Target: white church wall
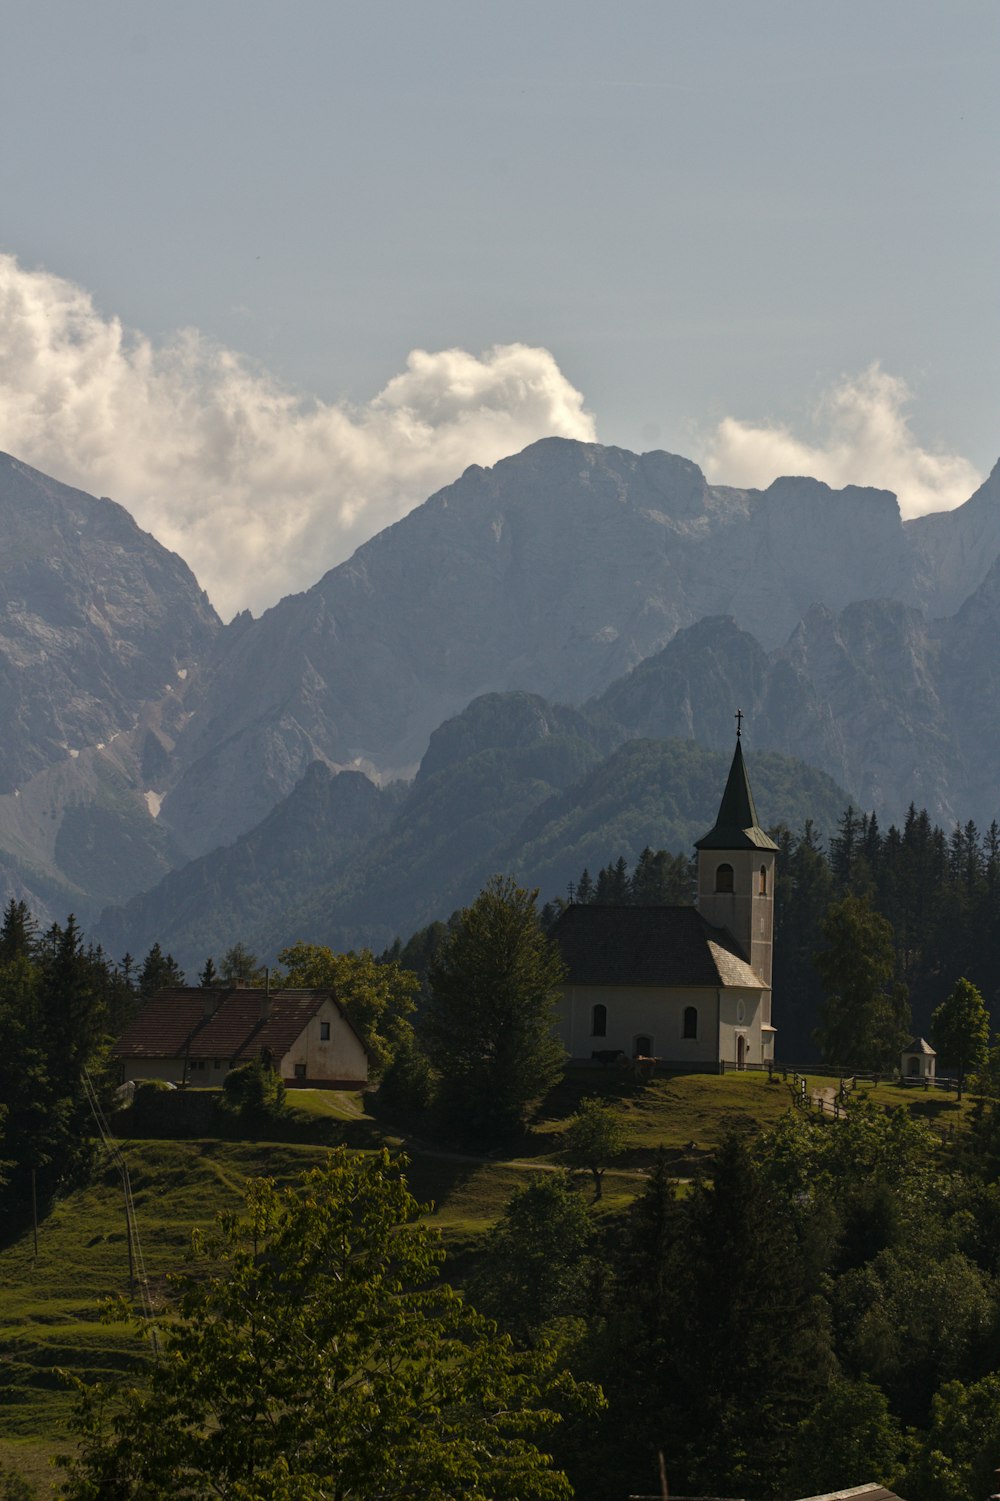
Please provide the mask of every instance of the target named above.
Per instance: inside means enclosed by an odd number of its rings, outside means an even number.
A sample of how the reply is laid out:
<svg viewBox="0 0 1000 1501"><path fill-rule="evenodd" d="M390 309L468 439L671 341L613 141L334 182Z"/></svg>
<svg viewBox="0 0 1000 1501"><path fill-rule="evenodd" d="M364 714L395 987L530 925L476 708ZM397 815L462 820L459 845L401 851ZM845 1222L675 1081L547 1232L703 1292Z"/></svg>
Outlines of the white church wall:
<svg viewBox="0 0 1000 1501"><path fill-rule="evenodd" d="M684 1066L715 1066L719 1057L719 992L713 988L682 988L568 986L557 1009L557 1024L560 1038L572 1059L590 1059L595 1052L619 1050L632 1058L637 1036L650 1039L652 1055ZM693 1006L697 1013L697 1036L684 1037L685 1011ZM593 1032L594 1007L605 1007L605 1033L601 1035Z"/></svg>
<svg viewBox="0 0 1000 1501"><path fill-rule="evenodd" d="M765 1039L764 1026L770 1022L770 992L745 989L723 990L720 1011L719 1043L720 1047L719 1058L733 1065L739 1062L738 1039L741 1034L745 1039L745 1062L751 1064L765 1063L773 1054L773 1047L765 1048Z"/></svg>

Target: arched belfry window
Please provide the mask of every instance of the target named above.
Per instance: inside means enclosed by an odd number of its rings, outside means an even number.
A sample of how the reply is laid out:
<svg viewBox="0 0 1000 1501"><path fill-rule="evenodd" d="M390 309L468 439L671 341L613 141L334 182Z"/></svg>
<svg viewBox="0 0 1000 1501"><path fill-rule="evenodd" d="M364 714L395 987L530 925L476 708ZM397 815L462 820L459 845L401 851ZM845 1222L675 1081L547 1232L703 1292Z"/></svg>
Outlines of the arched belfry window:
<svg viewBox="0 0 1000 1501"><path fill-rule="evenodd" d="M759 872L759 895L763 896L767 896L767 871L766 866L762 865Z"/></svg>
<svg viewBox="0 0 1000 1501"><path fill-rule="evenodd" d="M716 867L715 880L715 893L734 893L734 871L732 866L726 862Z"/></svg>
<svg viewBox="0 0 1000 1501"><path fill-rule="evenodd" d="M692 1006L685 1007L683 1015L683 1028L682 1035L684 1039L697 1039L698 1031L698 1012L696 1007Z"/></svg>
<svg viewBox="0 0 1000 1501"><path fill-rule="evenodd" d="M595 1004L592 1009L592 1023L591 1036L596 1037L605 1037L607 1033L607 1008L602 1004Z"/></svg>

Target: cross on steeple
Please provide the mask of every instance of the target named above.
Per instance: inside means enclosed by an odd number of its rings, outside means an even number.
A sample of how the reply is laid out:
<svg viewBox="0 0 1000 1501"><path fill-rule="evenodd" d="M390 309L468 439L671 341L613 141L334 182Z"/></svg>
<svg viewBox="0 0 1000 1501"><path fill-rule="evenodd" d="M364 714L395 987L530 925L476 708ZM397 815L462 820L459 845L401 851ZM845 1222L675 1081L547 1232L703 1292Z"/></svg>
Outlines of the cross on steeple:
<svg viewBox="0 0 1000 1501"><path fill-rule="evenodd" d="M742 710L738 708L734 716L737 722L737 738L741 739L741 725L744 715Z"/></svg>

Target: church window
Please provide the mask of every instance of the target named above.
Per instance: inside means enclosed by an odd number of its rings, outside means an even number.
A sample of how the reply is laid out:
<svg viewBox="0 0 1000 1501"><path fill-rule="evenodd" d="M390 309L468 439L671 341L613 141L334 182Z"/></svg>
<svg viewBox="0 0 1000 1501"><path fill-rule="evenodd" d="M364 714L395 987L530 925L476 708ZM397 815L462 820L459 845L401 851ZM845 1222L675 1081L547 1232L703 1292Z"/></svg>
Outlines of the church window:
<svg viewBox="0 0 1000 1501"><path fill-rule="evenodd" d="M717 867L716 872L715 889L716 893L734 893L734 874L733 867L726 862Z"/></svg>
<svg viewBox="0 0 1000 1501"><path fill-rule="evenodd" d="M759 895L763 896L767 896L767 872L766 867L762 865L759 872Z"/></svg>
<svg viewBox="0 0 1000 1501"><path fill-rule="evenodd" d="M744 999L740 999L737 1003L737 1020L739 1023L743 1023L745 1019L746 1009Z"/></svg>
<svg viewBox="0 0 1000 1501"><path fill-rule="evenodd" d="M645 1035L639 1035L634 1040L634 1055L641 1057L648 1057L652 1056L652 1041L650 1037Z"/></svg>
<svg viewBox="0 0 1000 1501"><path fill-rule="evenodd" d="M692 1006L685 1007L683 1018L683 1030L682 1035L684 1039L697 1039L698 1031L698 1012L696 1007Z"/></svg>
<svg viewBox="0 0 1000 1501"><path fill-rule="evenodd" d="M607 1008L602 1004L596 1004L592 1009L592 1024L591 1035L595 1037L605 1037L607 1033Z"/></svg>

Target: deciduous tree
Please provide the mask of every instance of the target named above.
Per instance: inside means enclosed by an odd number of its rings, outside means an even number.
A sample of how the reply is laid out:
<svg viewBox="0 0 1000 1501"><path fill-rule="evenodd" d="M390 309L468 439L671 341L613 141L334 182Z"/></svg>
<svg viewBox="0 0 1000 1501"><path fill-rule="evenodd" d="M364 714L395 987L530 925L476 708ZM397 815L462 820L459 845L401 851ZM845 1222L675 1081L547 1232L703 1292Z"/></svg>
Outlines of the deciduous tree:
<svg viewBox="0 0 1000 1501"><path fill-rule="evenodd" d="M377 961L368 949L359 953L336 953L328 947L299 942L279 953L279 961L285 969L285 984L296 987L331 989L369 1049L373 1074L379 1075L388 1068L399 1050L408 1051L412 1042L412 1028L409 1018L415 1008L415 997L419 989L418 977L397 963Z"/></svg>
<svg viewBox="0 0 1000 1501"><path fill-rule="evenodd" d="M581 1196L566 1173L546 1173L514 1191L502 1218L489 1234L484 1261L473 1282L472 1295L477 1305L523 1339L533 1336L545 1322L560 1315L582 1313L587 1272L586 1255L595 1231Z"/></svg>
<svg viewBox="0 0 1000 1501"><path fill-rule="evenodd" d="M423 1501L450 1501L457 1496L497 1501L561 1501L572 1493L567 1480L535 1445L560 1419L559 1407L600 1398L555 1373L545 1350L521 1355L448 1286L434 1282L443 1253L436 1232L415 1222L419 1208L385 1153L364 1160L341 1149L286 1190L265 1179L249 1185L245 1215L220 1215L215 1233L198 1241L199 1275L182 1279L176 1313L162 1325L166 1347L160 1360L114 1388L80 1388L79 1451L68 1467L66 1494L73 1501L113 1495L119 1501L167 1501L184 1494L244 1501L318 1501L326 1496L371 1501L418 1497Z"/></svg>
<svg viewBox="0 0 1000 1501"><path fill-rule="evenodd" d="M932 1018L932 1039L941 1064L956 1071L958 1083L958 1096L961 1100L967 1074L985 1066L989 1055L989 1017L981 992L965 978L958 980L948 996L935 1011Z"/></svg>
<svg viewBox="0 0 1000 1501"><path fill-rule="evenodd" d="M554 944L542 932L535 909L536 893L527 891L508 878L496 877L464 913L430 969L431 999L424 1027L428 1050L441 1075L442 1101L455 1126L484 1143L506 1139L523 1128L529 1105L558 1080L565 1054L554 1032L555 1009L565 968Z"/></svg>
<svg viewBox="0 0 1000 1501"><path fill-rule="evenodd" d="M602 1195L602 1180L608 1164L625 1150L628 1142L628 1133L623 1123L608 1104L595 1097L585 1097L569 1124L566 1134L566 1157L571 1164L590 1171L594 1182L594 1197L599 1200Z"/></svg>

